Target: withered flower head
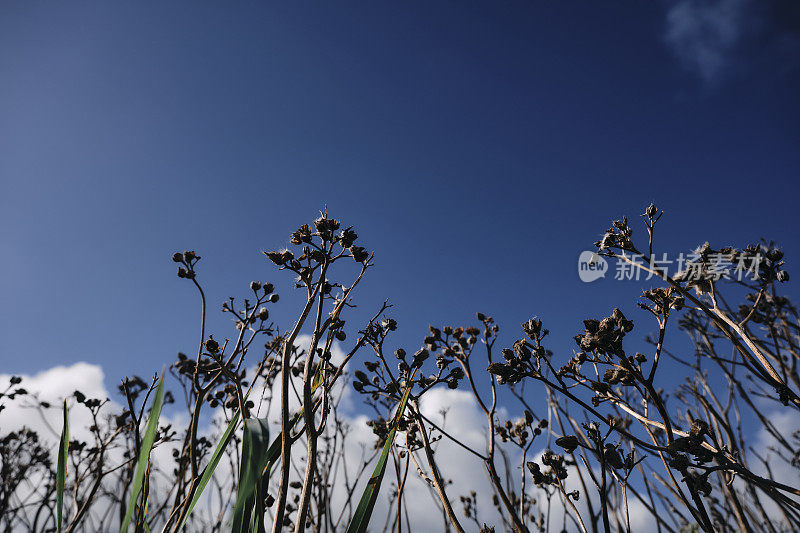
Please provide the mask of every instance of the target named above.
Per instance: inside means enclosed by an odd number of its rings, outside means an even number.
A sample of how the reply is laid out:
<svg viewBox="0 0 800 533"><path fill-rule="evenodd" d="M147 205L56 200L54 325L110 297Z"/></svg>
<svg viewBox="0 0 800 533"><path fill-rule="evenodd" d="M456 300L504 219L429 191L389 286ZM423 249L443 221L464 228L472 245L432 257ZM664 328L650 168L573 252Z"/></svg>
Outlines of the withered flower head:
<svg viewBox="0 0 800 533"><path fill-rule="evenodd" d="M538 317L534 317L522 324L522 328L525 333L533 340L537 340L540 336L542 325L542 321L537 318Z"/></svg>
<svg viewBox="0 0 800 533"><path fill-rule="evenodd" d="M273 263L279 266L283 266L294 257L292 253L287 250L283 250L283 251L263 252Z"/></svg>
<svg viewBox="0 0 800 533"><path fill-rule="evenodd" d="M520 339L515 342L512 347L514 352L520 359L524 361L528 361L531 356L531 352L524 339Z"/></svg>
<svg viewBox="0 0 800 533"><path fill-rule="evenodd" d="M333 232L339 228L340 224L338 220L327 218L324 216L314 220L314 225L321 238L325 241L329 241L333 240Z"/></svg>
<svg viewBox="0 0 800 533"><path fill-rule="evenodd" d="M340 243L343 248L349 248L353 245L356 240L358 236L351 226L341 231L340 236Z"/></svg>
<svg viewBox="0 0 800 533"><path fill-rule="evenodd" d="M369 253L363 247L357 246L351 246L349 249L351 253L354 260L359 263L363 263L369 256Z"/></svg>
<svg viewBox="0 0 800 533"><path fill-rule="evenodd" d="M564 449L567 453L571 453L579 446L579 442L577 437L573 435L568 435L556 439L555 444Z"/></svg>
<svg viewBox="0 0 800 533"><path fill-rule="evenodd" d="M413 366L421 366L424 361L429 357L429 353L427 349L422 348L415 353L413 357Z"/></svg>
<svg viewBox="0 0 800 533"><path fill-rule="evenodd" d="M209 338L205 343L205 348L211 353L217 353L219 350L219 344L213 338Z"/></svg>
<svg viewBox="0 0 800 533"><path fill-rule="evenodd" d="M311 227L307 224L303 224L299 229L292 233L291 238L292 244L298 245L302 243L312 243L312 232Z"/></svg>
<svg viewBox="0 0 800 533"><path fill-rule="evenodd" d="M604 456L605 460L612 468L617 469L623 468L624 463L617 449L614 445L610 444L605 444L604 449Z"/></svg>
<svg viewBox="0 0 800 533"><path fill-rule="evenodd" d="M690 430L690 434L693 436L698 437L708 433L709 429L708 423L704 420L700 419L695 419L692 423Z"/></svg>

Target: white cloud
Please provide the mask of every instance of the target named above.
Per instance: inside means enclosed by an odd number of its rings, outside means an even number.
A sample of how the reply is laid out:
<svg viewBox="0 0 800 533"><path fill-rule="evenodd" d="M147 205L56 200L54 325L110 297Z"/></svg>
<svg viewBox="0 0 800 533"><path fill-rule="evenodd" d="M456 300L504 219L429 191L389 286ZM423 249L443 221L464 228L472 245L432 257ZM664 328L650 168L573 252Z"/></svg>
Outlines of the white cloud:
<svg viewBox="0 0 800 533"><path fill-rule="evenodd" d="M753 455L749 456L749 465L753 472L764 477L771 478L781 483L791 486L800 486L800 470L789 465L778 455L779 450L785 458L789 454L782 444L762 426L757 433L752 450L757 452L769 465L769 469L763 462ZM768 410L767 418L778 431L783 431L782 437L790 443L795 442L794 432L800 427L800 413L792 409Z"/></svg>
<svg viewBox="0 0 800 533"><path fill-rule="evenodd" d="M463 516L459 496L466 495L473 489L478 495L478 504L482 520L490 524L499 524L491 499L491 490L486 470L480 459L466 451L445 437L436 444L435 458L444 479L453 481L446 489L456 514L466 530L470 530L470 525ZM479 409L470 393L464 391L439 388L424 394L420 408L423 415L443 427L450 435L483 454L486 447L486 417ZM443 528L441 516L424 481L417 475L412 478L406 497L406 504L416 512L410 514L410 530L425 533L441 532ZM419 453L417 457L421 467L431 476L423 453ZM387 513L384 500L383 514Z"/></svg>
<svg viewBox="0 0 800 533"><path fill-rule="evenodd" d="M24 402L6 402L6 408L0 415L3 433L27 427L39 432L51 443L54 456L61 423L61 400L79 389L89 398L106 399L110 395L104 384L104 373L99 366L81 363L56 367L31 376L23 375L23 386L31 395L31 399ZM467 392L442 389L432 391L425 396L422 406L424 414L445 427L454 436L479 450L485 447L483 428L486 420ZM454 482L447 488L456 512L462 515L458 497L474 489L481 495L489 494L489 486L482 463L445 438L436 444L438 451L436 456L444 476ZM368 418L352 409L360 399L341 381L338 386L346 407L340 415L351 430L345 454L350 468L363 462L365 449L371 451L375 436L366 424ZM423 533L442 531L440 514L430 492L412 465L406 503L414 511L410 513L412 531ZM87 427L91 424L87 409L72 408L70 412L71 438L89 437ZM270 428L273 436L279 433L279 403L266 401L257 415L271 420ZM172 450L177 444L160 445L153 453L153 462L169 472L172 464ZM374 513L381 522L388 511L387 494L394 475L387 472L382 492ZM232 478L231 467L223 460L214 476L220 483L229 483ZM173 415L162 415L162 423L171 423L178 429L185 420L185 414L177 413ZM217 411L212 421L200 433L210 435L224 423ZM493 507L488 499L480 504L488 523L496 522ZM346 495L343 489L334 493L332 506L337 512L345 503ZM369 465L356 491L355 504L375 463ZM34 407L33 396L52 405L49 409L40 410ZM210 499L206 503L210 514L218 510L218 503ZM252 398L261 397L263 386L257 381ZM295 456L303 456L303 439L295 447ZM279 398L277 384L264 395ZM105 410L111 412L120 408L119 404L111 402ZM340 348L334 347L334 359L344 358ZM427 470L424 455L419 454L420 465ZM297 342L302 346L311 340L302 336ZM0 383L7 383L10 375L0 375ZM290 403L294 410L300 405L294 398ZM153 490L158 490L158 482L154 481ZM109 457L109 464L119 458ZM446 408L446 421L442 413Z"/></svg>
<svg viewBox="0 0 800 533"><path fill-rule="evenodd" d="M109 396L103 382L105 375L99 366L81 362L68 366L57 366L34 375L21 375L23 382L19 385L40 400L51 404L51 408L41 409L36 407L32 397L22 401L4 402L6 406L0 414L0 424L5 432L17 430L24 426L46 436L51 436L57 440L61 430L61 402L63 398L71 396L75 390L80 390L89 398L96 398L104 400ZM85 429L92 423L88 410L81 409L71 412L71 424L74 437L79 437L89 433ZM11 376L7 374L0 374L0 384L8 383Z"/></svg>
<svg viewBox="0 0 800 533"><path fill-rule="evenodd" d="M102 401L109 397L103 382L104 376L102 369L98 366L80 362L69 366L58 366L33 375L21 375L23 381L13 389L24 388L28 393L11 401L3 400L4 409L0 413L0 435L26 428L38 433L43 444L48 445L53 464L57 461L58 440L62 427L62 399L72 396L74 390L79 390L89 398L96 398ZM93 422L88 409L69 407L70 439L85 440L91 442L92 438L89 428ZM17 489L16 496L22 501L47 487L39 472L37 475L27 477ZM119 407L110 402L101 408L101 417ZM7 374L0 374L0 386L5 387L11 377ZM25 527L18 524L13 533L25 531ZM71 503L68 496L64 505L69 513ZM49 407L41 405L41 402L50 403ZM74 400L68 400L68 406L74 404Z"/></svg>
<svg viewBox="0 0 800 533"><path fill-rule="evenodd" d="M25 376L22 386L42 400L48 401L54 406L39 416L34 409L12 405L18 402L7 402L7 409L0 414L0 424L5 432L27 426L41 432L55 444L60 426L60 400L77 389L92 397L103 399L110 396L103 383L104 377L101 367L84 363L78 363L67 367L56 367L32 376ZM459 497L473 490L477 493L481 521L502 530L502 523L491 501L492 490L482 461L443 436L435 445L437 462L444 478L450 481L447 491L456 513L467 531L475 526L464 518ZM486 418L468 391L439 388L427 393L423 398L421 407L423 414L456 438L483 454L486 447ZM444 530L442 515L437 506L436 496L417 473L412 462L409 474L405 503L409 510L410 530L419 533L434 533ZM350 429L345 451L346 463L351 470L364 461L365 453L373 449L374 435L366 423L368 418L353 408L346 408L338 414ZM373 518L382 525L389 511L388 496L395 476L393 466L389 466ZM257 415L271 420L270 428L273 436L279 433L278 387L276 383L265 395L275 397L275 403L265 402ZM645 510L631 501L631 525L634 531L650 531L653 525ZM85 434L90 421L85 409L71 409L71 427L73 438ZM171 443L158 447L153 453L153 461L167 472L172 470L172 451L178 444ZM513 485L519 487L521 472L521 455L512 447L507 447ZM219 409L200 433L209 436L217 435L225 424ZM223 460L214 476L222 484L230 484L233 478L232 466ZM335 485L331 507L337 514L345 505L346 496L343 485ZM209 494L197 511L211 516L219 510L220 503ZM354 407L360 404L360 397L340 381L342 400ZM550 513L551 526L561 525L564 511L555 497ZM184 413L162 414L162 423L171 423L177 428L183 427L186 418ZM356 490L354 507L374 466L374 460L368 467ZM295 458L302 458L306 442L302 438L295 448ZM424 453L417 453L418 462L429 476L430 472ZM578 489L576 477L571 475L567 485L568 490ZM258 381L251 397L255 399L261 396L262 386ZM160 479L153 482L153 490L157 492L166 480ZM109 412L120 408L119 404L109 403ZM585 495L581 494L579 508L584 509ZM10 376L0 374L0 383L5 383ZM504 420L510 415L502 410L498 416ZM112 464L121 458L109 456L108 463ZM300 403L293 399L291 406L296 409ZM299 479L299 473L292 472L292 480ZM300 338L298 344L308 343L309 339ZM538 458L542 451L537 451L532 458ZM335 352L334 357L341 358L343 354ZM574 529L567 521L568 532Z"/></svg>
<svg viewBox="0 0 800 533"><path fill-rule="evenodd" d="M724 74L730 63L731 57L744 32L744 25L751 0L680 0L667 12L665 40L680 61L688 68L694 71L706 82L714 81Z"/></svg>

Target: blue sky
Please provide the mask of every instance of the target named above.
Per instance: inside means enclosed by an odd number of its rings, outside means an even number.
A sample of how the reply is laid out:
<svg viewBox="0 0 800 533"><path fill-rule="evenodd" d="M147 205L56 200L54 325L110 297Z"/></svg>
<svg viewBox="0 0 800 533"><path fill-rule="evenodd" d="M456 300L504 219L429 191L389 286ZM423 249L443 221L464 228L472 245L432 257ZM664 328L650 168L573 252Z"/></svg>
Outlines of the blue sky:
<svg viewBox="0 0 800 533"><path fill-rule="evenodd" d="M575 262L615 217L638 215L652 200L665 210L660 241L663 251L684 253L704 241L742 246L763 236L776 240L785 248L790 274L800 251L797 218L800 124L800 13L787 2L685 0L678 2L553 2L243 3L2 2L0 9L0 334L3 372L29 373L78 360L103 365L109 385L130 373L148 375L195 346L199 314L193 289L175 276L171 252L194 248L203 258L198 269L213 311L228 296L245 296L250 279L274 281L282 297L272 316L285 327L295 310L290 277L275 271L260 252L286 246L290 231L314 218L322 207L358 231L362 245L375 252L375 266L361 287L353 325L390 297L400 328L397 339L412 348L422 340L428 324L463 324L478 310L496 317L509 344L519 335L519 322L538 314L554 333L551 345L566 357L583 318L604 315L618 305L647 333L653 327L633 303L647 282L579 282ZM214 315L211 328L218 338L234 334L226 317Z"/></svg>

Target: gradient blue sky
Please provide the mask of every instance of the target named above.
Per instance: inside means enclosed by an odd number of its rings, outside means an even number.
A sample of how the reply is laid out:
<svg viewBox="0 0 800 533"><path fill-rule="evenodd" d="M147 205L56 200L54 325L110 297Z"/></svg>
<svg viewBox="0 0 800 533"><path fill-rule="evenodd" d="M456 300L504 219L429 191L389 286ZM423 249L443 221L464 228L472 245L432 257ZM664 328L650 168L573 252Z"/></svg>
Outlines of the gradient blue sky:
<svg viewBox="0 0 800 533"><path fill-rule="evenodd" d="M539 314L553 332L552 346L564 353L586 316L604 316L617 304L635 321L640 335L653 329L634 299L649 282L579 282L575 262L615 217L638 215L652 200L665 210L660 243L667 252L687 251L704 241L742 246L763 236L779 241L787 253L789 273L800 254L797 221L800 131L799 11L788 3L735 0L663 2L293 2L48 2L9 0L0 3L0 356L3 372L31 372L80 360L103 365L109 385L131 372L146 375L174 360L177 351L193 351L197 339L198 303L190 284L176 278L171 252L193 248L203 257L199 269L213 312L227 295L245 295L250 279L273 280L283 298L272 315L285 326L294 312L290 277L275 271L260 252L285 246L290 232L327 205L331 214L357 229L363 245L374 251L376 265L361 287L356 318L371 313L388 296L407 348L419 344L428 324L462 323L479 310L498 318L509 344L519 335L518 323ZM211 331L219 338L234 334L227 318L214 314Z"/></svg>

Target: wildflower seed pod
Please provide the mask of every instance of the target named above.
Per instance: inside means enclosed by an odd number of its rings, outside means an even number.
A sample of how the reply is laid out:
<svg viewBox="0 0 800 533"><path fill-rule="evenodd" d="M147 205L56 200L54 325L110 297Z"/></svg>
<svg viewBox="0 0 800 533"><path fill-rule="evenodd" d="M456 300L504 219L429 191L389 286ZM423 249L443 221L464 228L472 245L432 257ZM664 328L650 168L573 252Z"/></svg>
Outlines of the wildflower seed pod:
<svg viewBox="0 0 800 533"><path fill-rule="evenodd" d="M576 436L572 435L568 435L556 439L555 444L564 449L567 453L571 453L579 446L579 442Z"/></svg>
<svg viewBox="0 0 800 533"><path fill-rule="evenodd" d="M219 350L219 344L213 338L209 338L205 343L205 349L211 353L217 353Z"/></svg>

